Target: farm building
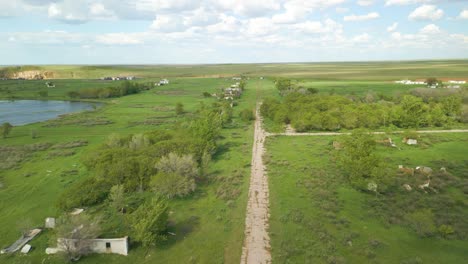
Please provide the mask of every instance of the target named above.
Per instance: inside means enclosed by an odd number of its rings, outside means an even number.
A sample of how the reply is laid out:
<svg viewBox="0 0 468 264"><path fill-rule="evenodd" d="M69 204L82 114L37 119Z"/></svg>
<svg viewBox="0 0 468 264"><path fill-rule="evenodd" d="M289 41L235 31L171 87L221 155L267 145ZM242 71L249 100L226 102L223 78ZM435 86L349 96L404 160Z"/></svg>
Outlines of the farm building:
<svg viewBox="0 0 468 264"><path fill-rule="evenodd" d="M448 82L448 83L453 84L466 84L466 81L461 81L451 80L449 81Z"/></svg>
<svg viewBox="0 0 468 264"><path fill-rule="evenodd" d="M169 80L167 79L163 79L158 82L154 84L157 86L161 86L169 84Z"/></svg>
<svg viewBox="0 0 468 264"><path fill-rule="evenodd" d="M102 239L92 239L88 242L91 242L89 250L95 253L105 253L118 254L128 256L128 237L122 237L124 238ZM68 248L73 248L74 242L75 244L75 239L71 239L59 238L57 241L57 248L46 248L46 254L54 254L59 252L64 251Z"/></svg>
<svg viewBox="0 0 468 264"><path fill-rule="evenodd" d="M419 81L403 80L398 80L400 81L396 81L394 82L398 84L411 85L426 85L427 83L423 81Z"/></svg>

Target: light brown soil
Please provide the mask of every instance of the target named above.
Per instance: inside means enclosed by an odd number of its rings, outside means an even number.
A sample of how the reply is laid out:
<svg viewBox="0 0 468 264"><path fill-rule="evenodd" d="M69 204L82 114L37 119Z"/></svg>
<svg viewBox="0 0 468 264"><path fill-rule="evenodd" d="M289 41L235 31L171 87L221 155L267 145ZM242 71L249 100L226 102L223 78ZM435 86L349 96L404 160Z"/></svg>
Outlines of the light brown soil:
<svg viewBox="0 0 468 264"><path fill-rule="evenodd" d="M270 240L268 232L269 204L269 197L268 182L262 158L264 151L264 143L266 134L261 125L262 121L259 112L259 106L257 106L255 126L253 150L252 155L251 173L248 204L247 208L245 234L244 242L241 259L241 264L254 264L271 263L270 244Z"/></svg>

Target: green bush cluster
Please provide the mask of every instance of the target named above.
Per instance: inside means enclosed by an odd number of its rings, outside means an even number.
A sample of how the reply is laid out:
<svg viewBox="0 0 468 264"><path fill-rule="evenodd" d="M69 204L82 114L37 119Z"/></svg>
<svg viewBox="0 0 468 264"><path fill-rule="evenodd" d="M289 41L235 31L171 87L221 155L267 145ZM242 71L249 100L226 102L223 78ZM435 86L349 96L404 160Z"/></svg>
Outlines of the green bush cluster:
<svg viewBox="0 0 468 264"><path fill-rule="evenodd" d="M121 83L121 85L117 87L97 88L90 88L84 89L77 91L71 91L66 94L71 98L74 99L78 98L83 99L110 98L119 97L127 95L139 93L143 90L147 90L150 88L146 85L133 82L126 81Z"/></svg>
<svg viewBox="0 0 468 264"><path fill-rule="evenodd" d="M368 128L373 129L384 127L395 126L401 128L442 127L461 121L462 98L457 95L451 95L437 101L431 100L427 102L421 98L411 95L405 95L401 98L390 101L381 100L376 102L372 100L350 98L343 96L335 95L305 94L297 92L290 92L281 101L271 98L265 99L261 107L261 114L277 123L290 124L299 132L318 130L336 131L342 129Z"/></svg>

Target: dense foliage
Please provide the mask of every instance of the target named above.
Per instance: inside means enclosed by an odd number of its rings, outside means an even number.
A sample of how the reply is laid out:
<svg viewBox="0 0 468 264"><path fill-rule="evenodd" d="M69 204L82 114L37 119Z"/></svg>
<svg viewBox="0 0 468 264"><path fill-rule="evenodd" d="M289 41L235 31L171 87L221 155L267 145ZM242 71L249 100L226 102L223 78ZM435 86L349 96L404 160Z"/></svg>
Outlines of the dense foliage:
<svg viewBox="0 0 468 264"><path fill-rule="evenodd" d="M138 93L143 90L147 90L151 88L146 85L138 83L126 81L121 83L121 85L117 87L97 88L90 88L82 89L78 91L71 91L66 94L70 97L74 99L76 98L85 99L108 98L119 97L127 95L134 94Z"/></svg>
<svg viewBox="0 0 468 264"><path fill-rule="evenodd" d="M282 100L270 99L264 100L261 109L262 115L278 123L290 124L299 132L314 130L324 130L333 131L343 129L368 128L373 129L392 126L401 128L442 127L461 121L462 103L462 96L455 94L435 99L423 100L423 98L412 95L405 95L391 101L381 100L370 95L363 98L348 97L336 95L306 94L298 92L290 92Z"/></svg>
<svg viewBox="0 0 468 264"><path fill-rule="evenodd" d="M223 105L213 105L212 107L202 106L192 118L177 125L177 130L157 130L152 132L122 136L112 134L102 146L85 157L83 162L93 176L75 184L64 192L58 206L63 209L71 209L75 207L89 206L99 204L105 200L113 186L121 186L127 193L150 191L169 198L186 196L195 190L200 173L217 149L216 141L219 136L220 129L229 119Z"/></svg>

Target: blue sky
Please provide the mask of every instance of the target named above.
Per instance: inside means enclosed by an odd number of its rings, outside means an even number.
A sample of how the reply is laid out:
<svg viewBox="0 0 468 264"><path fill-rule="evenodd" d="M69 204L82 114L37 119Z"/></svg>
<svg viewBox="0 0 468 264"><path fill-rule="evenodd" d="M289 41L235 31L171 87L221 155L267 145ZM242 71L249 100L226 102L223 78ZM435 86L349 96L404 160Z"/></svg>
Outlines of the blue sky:
<svg viewBox="0 0 468 264"><path fill-rule="evenodd" d="M161 64L216 63L286 62L394 60L468 58L468 0L197 0L0 0L0 65L37 64Z"/></svg>

